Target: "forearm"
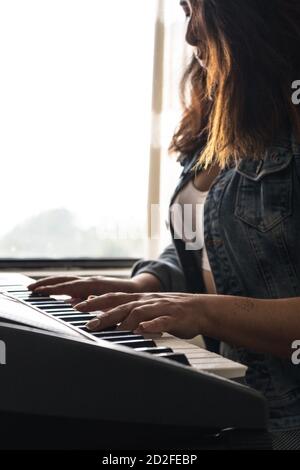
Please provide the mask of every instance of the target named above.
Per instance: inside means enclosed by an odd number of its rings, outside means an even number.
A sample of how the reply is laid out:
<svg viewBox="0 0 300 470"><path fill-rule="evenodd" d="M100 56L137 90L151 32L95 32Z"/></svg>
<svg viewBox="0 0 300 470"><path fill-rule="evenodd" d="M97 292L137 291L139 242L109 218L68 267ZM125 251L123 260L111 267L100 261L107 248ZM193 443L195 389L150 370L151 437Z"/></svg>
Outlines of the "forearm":
<svg viewBox="0 0 300 470"><path fill-rule="evenodd" d="M158 281L159 285L155 290L147 289L145 292L187 292L186 279L174 245L172 244L166 248L157 260L141 260L133 267L132 278L135 279L140 275L144 274L151 275ZM143 285L145 280L141 280L141 284ZM148 281L144 285L148 288Z"/></svg>
<svg viewBox="0 0 300 470"><path fill-rule="evenodd" d="M143 293L142 292L146 293L153 292L160 292L161 290L161 285L159 279L155 276L149 273L143 273L134 277L131 281L135 287L134 286L134 291Z"/></svg>
<svg viewBox="0 0 300 470"><path fill-rule="evenodd" d="M244 347L251 350L264 353L270 353L282 357L290 357L291 353L291 346L294 340L300 339L300 298L273 300L261 300L227 296L207 296L205 301L204 316L204 327L205 331L201 333L239 347Z"/></svg>

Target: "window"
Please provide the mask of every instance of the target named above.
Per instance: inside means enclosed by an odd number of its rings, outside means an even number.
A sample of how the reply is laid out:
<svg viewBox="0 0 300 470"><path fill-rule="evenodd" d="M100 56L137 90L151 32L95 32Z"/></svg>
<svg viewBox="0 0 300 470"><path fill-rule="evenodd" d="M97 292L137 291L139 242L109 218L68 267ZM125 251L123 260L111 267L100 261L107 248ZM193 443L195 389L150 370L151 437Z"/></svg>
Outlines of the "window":
<svg viewBox="0 0 300 470"><path fill-rule="evenodd" d="M1 0L0 5L0 111L1 197L0 258L103 258L140 257L145 254L147 231L147 187L149 162L154 34L156 4L155 0L117 0L111 1L97 0Z"/></svg>

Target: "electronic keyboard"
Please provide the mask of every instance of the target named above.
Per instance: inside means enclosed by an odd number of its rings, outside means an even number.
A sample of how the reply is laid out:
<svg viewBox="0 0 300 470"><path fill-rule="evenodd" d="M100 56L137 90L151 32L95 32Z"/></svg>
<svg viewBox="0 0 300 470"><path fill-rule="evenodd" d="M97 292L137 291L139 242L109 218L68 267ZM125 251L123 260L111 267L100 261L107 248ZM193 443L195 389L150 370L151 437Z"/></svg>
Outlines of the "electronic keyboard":
<svg viewBox="0 0 300 470"><path fill-rule="evenodd" d="M34 295L26 288L34 280L18 274L0 275L0 416L1 421L0 448L161 448L191 446L196 448L214 446L230 433L247 433L247 440L265 431L267 424L266 402L256 391L234 381L246 375L245 367L169 335L155 338L144 337L128 331L117 331L115 327L96 333L89 332L85 324L96 314L83 314L75 310L65 297Z"/></svg>

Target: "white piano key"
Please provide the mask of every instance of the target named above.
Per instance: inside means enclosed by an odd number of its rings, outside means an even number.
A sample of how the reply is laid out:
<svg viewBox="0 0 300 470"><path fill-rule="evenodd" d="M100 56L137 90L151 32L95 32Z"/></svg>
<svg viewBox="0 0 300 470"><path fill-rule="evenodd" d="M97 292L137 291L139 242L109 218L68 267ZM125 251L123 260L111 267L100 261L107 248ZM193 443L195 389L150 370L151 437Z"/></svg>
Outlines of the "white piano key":
<svg viewBox="0 0 300 470"><path fill-rule="evenodd" d="M247 367L243 365L230 360L219 355L208 351L199 347L194 346L189 342L176 338L168 334L164 334L161 338L155 339L156 345L160 347L167 347L171 348L175 351L186 355L192 367L198 370L209 372L222 377L230 379L236 379L245 377L247 369Z"/></svg>

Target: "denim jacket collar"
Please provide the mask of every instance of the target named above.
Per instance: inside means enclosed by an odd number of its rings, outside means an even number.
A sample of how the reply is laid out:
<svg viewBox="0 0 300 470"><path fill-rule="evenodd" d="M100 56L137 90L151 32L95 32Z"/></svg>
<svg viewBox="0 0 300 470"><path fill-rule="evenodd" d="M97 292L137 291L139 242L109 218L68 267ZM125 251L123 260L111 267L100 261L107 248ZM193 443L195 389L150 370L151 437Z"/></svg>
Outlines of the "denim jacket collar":
<svg viewBox="0 0 300 470"><path fill-rule="evenodd" d="M268 148L263 158L254 160L255 159L244 159L239 161L236 168L238 173L253 181L261 181L266 175L276 173L281 171L288 167L291 161L296 154L300 154L300 146L296 141L293 135L291 139L287 135L283 135L278 141Z"/></svg>
<svg viewBox="0 0 300 470"><path fill-rule="evenodd" d="M300 144L297 142L293 132L288 131L284 131L274 144L268 148L263 158L259 159L247 158L239 161L236 166L236 171L243 176L244 176L253 181L260 181L267 175L281 171L288 167L294 156L300 155ZM194 167L199 157L200 150L193 155L182 155L179 159L180 164L182 165L183 169L179 183L172 198L171 205L173 203L179 193L191 178L194 171ZM222 171L226 172L228 168Z"/></svg>
<svg viewBox="0 0 300 470"><path fill-rule="evenodd" d="M293 157L293 153L291 151L287 151L287 149L272 148L266 152L264 159L257 160L249 159L244 159L239 162L237 166L237 172L244 176L253 181L259 181L265 176L269 174L276 173L283 170L288 167Z"/></svg>

